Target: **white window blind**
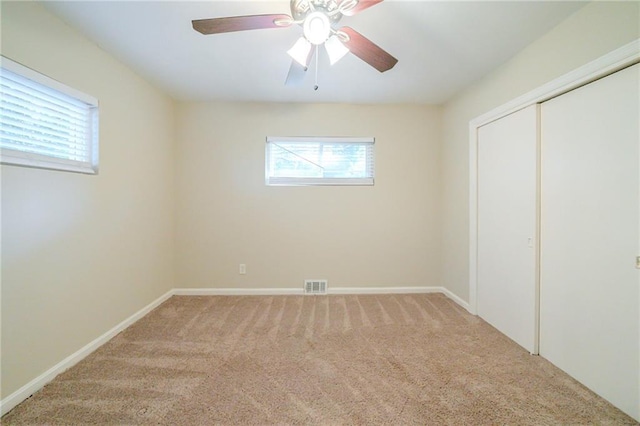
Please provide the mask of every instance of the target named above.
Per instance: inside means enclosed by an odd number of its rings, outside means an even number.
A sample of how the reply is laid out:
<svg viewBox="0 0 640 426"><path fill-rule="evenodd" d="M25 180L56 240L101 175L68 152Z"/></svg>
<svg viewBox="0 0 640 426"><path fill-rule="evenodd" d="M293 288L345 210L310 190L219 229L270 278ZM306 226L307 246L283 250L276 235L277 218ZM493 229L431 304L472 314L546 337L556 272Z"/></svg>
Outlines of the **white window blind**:
<svg viewBox="0 0 640 426"><path fill-rule="evenodd" d="M3 57L0 66L0 163L87 173L97 173L98 159L98 105L96 100L32 70Z"/></svg>
<svg viewBox="0 0 640 426"><path fill-rule="evenodd" d="M267 137L266 156L266 185L374 185L374 137L363 138L343 137Z"/></svg>

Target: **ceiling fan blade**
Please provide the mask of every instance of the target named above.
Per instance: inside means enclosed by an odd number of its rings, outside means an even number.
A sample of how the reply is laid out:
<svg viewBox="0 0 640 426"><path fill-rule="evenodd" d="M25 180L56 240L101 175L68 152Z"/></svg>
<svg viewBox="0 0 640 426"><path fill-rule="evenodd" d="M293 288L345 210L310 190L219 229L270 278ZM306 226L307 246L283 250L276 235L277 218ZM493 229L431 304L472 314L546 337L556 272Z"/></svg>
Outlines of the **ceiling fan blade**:
<svg viewBox="0 0 640 426"><path fill-rule="evenodd" d="M300 64L293 59L285 81L285 86L296 86L300 84L304 79L306 75L308 68Z"/></svg>
<svg viewBox="0 0 640 426"><path fill-rule="evenodd" d="M384 0L359 0L358 2L353 8L343 11L343 15L348 16L352 16L368 8L376 5L377 4L382 2Z"/></svg>
<svg viewBox="0 0 640 426"><path fill-rule="evenodd" d="M267 14L263 15L254 15L192 20L193 29L205 35L231 32L260 29L289 27L292 23L294 19L288 15L282 14Z"/></svg>
<svg viewBox="0 0 640 426"><path fill-rule="evenodd" d="M365 37L356 31L349 27L343 27L338 31L346 34L349 39L343 43L350 51L352 53L379 71L384 72L394 67L398 60L385 51Z"/></svg>

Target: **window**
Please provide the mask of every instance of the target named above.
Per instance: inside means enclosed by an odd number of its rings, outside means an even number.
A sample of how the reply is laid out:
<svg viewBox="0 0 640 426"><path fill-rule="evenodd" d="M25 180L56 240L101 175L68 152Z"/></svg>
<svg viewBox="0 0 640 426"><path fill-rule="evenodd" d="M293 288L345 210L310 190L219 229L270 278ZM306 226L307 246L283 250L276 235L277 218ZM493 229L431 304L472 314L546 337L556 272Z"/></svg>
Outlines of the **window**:
<svg viewBox="0 0 640 426"><path fill-rule="evenodd" d="M98 158L98 103L95 99L3 57L0 68L0 163L70 171L97 174Z"/></svg>
<svg viewBox="0 0 640 426"><path fill-rule="evenodd" d="M267 137L266 152L266 185L374 185L374 138L328 137Z"/></svg>

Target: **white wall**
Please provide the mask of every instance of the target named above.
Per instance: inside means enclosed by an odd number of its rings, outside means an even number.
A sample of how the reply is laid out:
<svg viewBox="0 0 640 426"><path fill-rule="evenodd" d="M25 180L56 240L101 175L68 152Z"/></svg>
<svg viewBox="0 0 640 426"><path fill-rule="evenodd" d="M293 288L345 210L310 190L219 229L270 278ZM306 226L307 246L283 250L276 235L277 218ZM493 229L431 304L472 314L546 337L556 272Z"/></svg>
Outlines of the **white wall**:
<svg viewBox="0 0 640 426"><path fill-rule="evenodd" d="M442 165L443 203L442 255L443 285L464 300L469 300L469 259L468 255L469 245L469 153L468 124L470 120L589 62L619 47L640 37L640 2L595 2L587 5L498 69L455 97L444 106L443 115Z"/></svg>
<svg viewBox="0 0 640 426"><path fill-rule="evenodd" d="M2 166L2 307L2 398L7 396L173 287L174 280L173 259L173 162L174 118L172 101L34 2L2 2L2 54L12 59L100 99L100 174L95 176L6 166Z"/></svg>
<svg viewBox="0 0 640 426"><path fill-rule="evenodd" d="M177 108L178 135L177 140L177 285L181 287L302 288L304 278L327 278L330 287L387 286L440 286L440 109L436 107L400 105L379 106L323 104L184 103ZM265 136L374 136L376 140L376 180L374 187L269 187L264 184ZM238 275L239 263L247 263L247 275Z"/></svg>

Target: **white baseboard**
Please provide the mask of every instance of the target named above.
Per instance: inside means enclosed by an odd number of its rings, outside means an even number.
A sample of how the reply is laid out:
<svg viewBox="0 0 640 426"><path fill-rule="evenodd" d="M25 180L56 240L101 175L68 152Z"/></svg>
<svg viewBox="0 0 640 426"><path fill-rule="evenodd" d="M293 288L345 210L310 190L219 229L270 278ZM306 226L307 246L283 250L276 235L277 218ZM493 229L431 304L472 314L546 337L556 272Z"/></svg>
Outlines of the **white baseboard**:
<svg viewBox="0 0 640 426"><path fill-rule="evenodd" d="M176 288L173 292L174 295L187 296L202 296L225 295L233 296L252 295L304 295L303 288ZM443 287L422 287L418 286L414 287L328 287L328 294L400 294L423 293L444 293Z"/></svg>
<svg viewBox="0 0 640 426"><path fill-rule="evenodd" d="M441 292L441 287L412 286L414 287L332 287L328 289L329 294L405 294L428 293L437 293Z"/></svg>
<svg viewBox="0 0 640 426"><path fill-rule="evenodd" d="M174 290L171 290L166 293L108 331L83 347L60 362L16 391L0 401L0 415L6 414L7 412L42 388L57 376L76 364L97 349L116 335L131 325L172 296Z"/></svg>
<svg viewBox="0 0 640 426"><path fill-rule="evenodd" d="M76 364L126 328L130 326L173 295L188 296L237 295L303 295L303 288L258 288L254 289L242 288L176 288L169 291L108 331L66 358L10 395L0 401L0 416L5 414L17 405L31 396L60 374ZM329 287L328 291L330 295L363 294L404 294L427 293L442 293L468 311L470 305L444 287L417 287Z"/></svg>
<svg viewBox="0 0 640 426"><path fill-rule="evenodd" d="M303 288L177 288L173 290L173 295L184 296L214 296L218 295L223 296L262 295L303 295Z"/></svg>
<svg viewBox="0 0 640 426"><path fill-rule="evenodd" d="M470 306L470 304L462 299L458 296L453 293L449 290L443 287L440 287L442 293L462 307L466 310L473 315L475 315L475 313L471 311Z"/></svg>

